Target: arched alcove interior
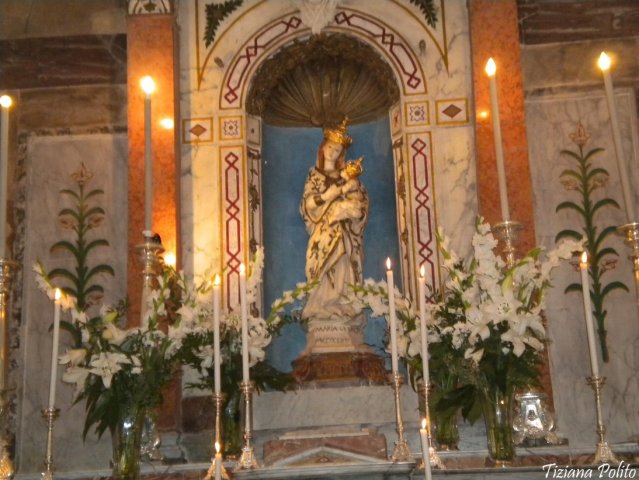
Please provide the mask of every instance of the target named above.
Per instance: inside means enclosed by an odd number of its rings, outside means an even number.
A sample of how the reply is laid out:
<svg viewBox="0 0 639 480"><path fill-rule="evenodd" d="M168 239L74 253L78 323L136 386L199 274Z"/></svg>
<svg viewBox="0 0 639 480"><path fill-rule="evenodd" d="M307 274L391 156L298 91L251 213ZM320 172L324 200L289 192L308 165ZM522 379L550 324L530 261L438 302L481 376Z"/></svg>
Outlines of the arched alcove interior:
<svg viewBox="0 0 639 480"><path fill-rule="evenodd" d="M261 203L263 244L266 252L263 299L267 314L273 301L305 279L304 274L308 236L299 212L304 183L309 170L314 165L318 147L323 137L322 127L337 125L346 115L350 119L349 132L355 141L346 154L349 159L364 156L364 173L361 179L368 191L370 200L369 219L364 238L364 278L384 279L384 259L389 256L399 266L399 247L397 231L394 171L388 111L399 98L399 91L391 69L373 48L350 36L339 34L323 35L290 44L265 61L254 75L247 101L247 113L262 117L262 194ZM280 370L291 371L291 363L305 347L305 334L298 325L286 326L282 337L275 339L268 353L270 362ZM375 346L381 347L384 327L379 319L368 323L365 340Z"/></svg>

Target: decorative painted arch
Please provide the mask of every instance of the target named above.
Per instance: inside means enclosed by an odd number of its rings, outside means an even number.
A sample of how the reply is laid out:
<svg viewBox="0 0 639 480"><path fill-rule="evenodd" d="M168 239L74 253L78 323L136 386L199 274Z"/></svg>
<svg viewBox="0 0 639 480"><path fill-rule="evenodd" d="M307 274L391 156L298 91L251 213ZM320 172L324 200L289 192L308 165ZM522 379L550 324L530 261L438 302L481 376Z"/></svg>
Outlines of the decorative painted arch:
<svg viewBox="0 0 639 480"><path fill-rule="evenodd" d="M238 51L224 75L219 94L220 156L220 178L224 179L220 198L222 262L225 271L226 301L230 306L239 303L239 264L248 258L250 248L261 243L262 231L260 206L261 190L261 119L246 114L245 109L250 82L260 65L281 47L295 40L302 40L310 36L310 30L304 26L297 11L273 20L254 33ZM430 133L412 128L407 131L401 116L407 103L416 104L428 93L421 62L406 40L395 30L378 18L353 9L338 8L334 20L325 30L352 35L376 49L390 66L400 87L400 102L389 110L393 148L402 279L408 294L416 293L416 280L420 265L426 266L427 282L434 286L438 284L437 253L435 241L435 212L432 176L432 153Z"/></svg>

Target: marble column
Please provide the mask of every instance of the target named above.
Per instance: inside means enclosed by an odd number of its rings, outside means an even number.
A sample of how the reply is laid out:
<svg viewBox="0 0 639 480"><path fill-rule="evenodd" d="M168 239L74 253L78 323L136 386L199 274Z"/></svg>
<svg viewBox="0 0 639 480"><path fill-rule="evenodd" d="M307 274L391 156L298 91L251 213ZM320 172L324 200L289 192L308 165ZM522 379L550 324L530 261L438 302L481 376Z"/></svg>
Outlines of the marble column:
<svg viewBox="0 0 639 480"><path fill-rule="evenodd" d="M516 0L470 0L469 9L476 119L475 128L479 212L493 225L501 221L500 205L492 121L490 111L489 81L484 70L487 61L491 56L497 64L497 86L507 186L511 220L521 222L524 227L517 246L520 252L526 252L535 246L535 233L531 171L529 164L525 114L517 6ZM552 388L546 355L542 373L542 384L552 406Z"/></svg>
<svg viewBox="0 0 639 480"><path fill-rule="evenodd" d="M129 0L127 26L127 62L129 177L128 212L128 237L129 255L127 264L129 308L129 324L134 325L140 321L140 309L142 280L140 262L136 254L135 246L143 242L144 218L144 94L140 86L140 79L148 74L153 78L156 88L152 98L153 208L152 225L153 232L159 234L166 252L174 253L179 259L177 214L178 210L178 176L179 168L174 129L166 129L159 122L168 117L178 126L177 109L175 100L177 67L176 63L178 43L175 16L168 2L145 2L154 8L139 7L142 2ZM179 423L180 387L176 386L164 392L164 407L159 416L158 425L164 429L172 429Z"/></svg>

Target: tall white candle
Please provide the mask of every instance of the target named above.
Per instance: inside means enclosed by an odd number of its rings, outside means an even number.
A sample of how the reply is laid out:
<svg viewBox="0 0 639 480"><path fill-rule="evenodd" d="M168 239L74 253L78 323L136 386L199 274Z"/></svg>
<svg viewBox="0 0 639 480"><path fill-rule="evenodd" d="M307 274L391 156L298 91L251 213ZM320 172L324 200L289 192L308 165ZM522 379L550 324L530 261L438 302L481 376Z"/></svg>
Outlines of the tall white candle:
<svg viewBox="0 0 639 480"><path fill-rule="evenodd" d="M581 275L583 298L586 325L590 358L592 374L595 378L599 376L599 370L597 352L595 341L595 337L590 294L590 287L588 271L588 262L587 253L584 251L581 257L580 267Z"/></svg>
<svg viewBox="0 0 639 480"><path fill-rule="evenodd" d="M506 221L510 220L509 206L505 171L501 131L500 124L497 89L496 84L496 65L493 59L489 58L485 70L489 78L490 90L491 109L493 124L494 141L498 179L502 220Z"/></svg>
<svg viewBox="0 0 639 480"><path fill-rule="evenodd" d="M389 308L389 323L391 351L392 372L395 373L398 371L398 356L397 349L396 326L396 316L394 294L394 286L393 273L391 269L391 262L389 257L386 261L387 273L388 296Z"/></svg>
<svg viewBox="0 0 639 480"><path fill-rule="evenodd" d="M213 317L214 329L214 391L217 395L221 393L221 371L220 348L220 306L221 292L220 294L221 281L220 276L216 274L213 286L213 307L214 313Z"/></svg>
<svg viewBox="0 0 639 480"><path fill-rule="evenodd" d="M242 347L243 382L245 383L249 381L249 365L248 342L248 314L246 294L246 273L244 264L241 264L239 277L240 279L240 299L241 321Z"/></svg>
<svg viewBox="0 0 639 480"><path fill-rule="evenodd" d="M140 84L145 94L144 109L144 155L145 177L145 215L144 219L145 231L152 232L152 212L153 190L153 172L152 149L152 115L151 96L155 89L155 85L153 80L150 76L146 76L141 79Z"/></svg>
<svg viewBox="0 0 639 480"><path fill-rule="evenodd" d="M56 289L55 293L54 308L53 344L52 349L51 363L50 380L49 399L48 406L52 409L55 405L55 401L57 377L58 354L59 348L60 315L60 305L59 301L61 297L61 293L60 289Z"/></svg>
<svg viewBox="0 0 639 480"><path fill-rule="evenodd" d="M427 318L426 307L425 280L425 270L423 264L420 269L419 286L419 305L420 317L421 339L421 352L423 367L423 379L424 385L428 385L430 383L429 376L429 359L428 348L427 331L426 316Z"/></svg>
<svg viewBox="0 0 639 480"><path fill-rule="evenodd" d="M425 472L424 472L426 480L432 480L432 475L430 461L430 445L428 440L427 421L426 419L422 419L422 422L420 430L420 436L422 451Z"/></svg>
<svg viewBox="0 0 639 480"><path fill-rule="evenodd" d="M598 65L602 72L603 76L606 97L610 116L618 168L626 210L627 220L630 223L638 220L635 215L634 203L629 182L629 177L622 145L618 119L610 71L610 58L602 51L598 61Z"/></svg>
<svg viewBox="0 0 639 480"><path fill-rule="evenodd" d="M221 480L222 455L221 455L219 442L215 442L215 451L216 449L215 458L215 480Z"/></svg>
<svg viewBox="0 0 639 480"><path fill-rule="evenodd" d="M6 228L7 222L8 190L8 162L9 140L9 108L12 103L12 99L7 95L0 96L0 259L6 258L6 248L7 232Z"/></svg>

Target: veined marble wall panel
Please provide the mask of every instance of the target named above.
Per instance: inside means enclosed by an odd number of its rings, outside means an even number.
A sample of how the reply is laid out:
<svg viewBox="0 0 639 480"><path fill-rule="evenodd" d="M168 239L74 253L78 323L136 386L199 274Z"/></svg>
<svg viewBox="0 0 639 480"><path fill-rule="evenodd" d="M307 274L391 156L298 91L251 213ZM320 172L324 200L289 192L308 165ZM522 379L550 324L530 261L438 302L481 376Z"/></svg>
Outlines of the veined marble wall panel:
<svg viewBox="0 0 639 480"><path fill-rule="evenodd" d="M582 229L577 213L565 211L555 213L556 206L565 199L579 202L577 193L564 189L558 176L565 168L574 168L575 162L560 154L561 150L579 151L570 137L580 121L591 137L584 147L585 152L598 147L605 149L591 159L593 163L606 169L610 175L608 183L594 193L595 198L611 197L623 206L623 202L608 111L603 88L577 94L542 95L528 98L526 105L531 170L535 195L534 201L537 243L550 248L557 233L564 228ZM568 438L572 446L594 446L596 442L594 398L592 389L586 385L585 377L590 375L590 369L582 295L577 293L563 294L565 287L572 282L581 282L576 268L566 264L557 271L549 294L546 312L550 342L549 351L555 406L560 431ZM639 323L631 264L627 259L629 251L618 235L607 242L620 254L616 268L604 274L604 283L619 279L629 287L630 293L616 291L606 298L608 342L611 357L609 363L601 363L601 374L608 379L603 391L603 408L608 440L612 442L627 441L638 433L639 416L636 400L639 390L639 372L637 365L639 354ZM618 89L615 93L625 154L636 205L639 188L639 146L634 96L631 91ZM597 222L600 227L625 224L624 210L607 207L600 211Z"/></svg>
<svg viewBox="0 0 639 480"><path fill-rule="evenodd" d="M23 269L23 300L19 368L11 378L17 387L18 425L16 444L16 462L21 474L42 471L46 447L46 426L39 413L47 404L52 343L52 335L49 329L53 321L53 303L37 288L32 266L37 259L41 260L47 269L70 265L67 253L50 253L49 248L56 240L72 238L60 224L57 216L59 209L72 205L58 192L64 188L73 188L75 184L71 176L83 161L94 178L87 183L86 189L102 188L106 194L92 198L106 209L105 221L93 231L110 242L110 247L96 249L90 261L111 264L116 272L116 278L103 277L99 280L105 287L105 302L114 304L126 295L127 222L115 220L127 218L127 142L125 134L57 135L48 136L28 136L24 161L25 172L25 245ZM109 433L99 442L91 432L83 443L84 403L73 406L73 387L60 381L64 367L59 367L56 403L61 412L54 429L54 461L57 472L74 471L85 469L108 468L112 450ZM61 332L60 355L70 346L70 339L66 333ZM68 452L83 452L76 456ZM63 319L69 318L67 313L63 313Z"/></svg>

